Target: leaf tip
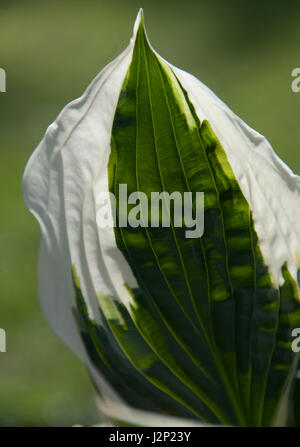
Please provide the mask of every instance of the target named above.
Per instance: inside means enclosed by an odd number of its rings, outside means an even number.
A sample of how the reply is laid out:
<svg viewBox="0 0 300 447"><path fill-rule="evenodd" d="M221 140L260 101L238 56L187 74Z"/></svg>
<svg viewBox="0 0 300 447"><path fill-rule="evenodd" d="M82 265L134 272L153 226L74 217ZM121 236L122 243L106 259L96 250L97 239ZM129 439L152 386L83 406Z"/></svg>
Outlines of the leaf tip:
<svg viewBox="0 0 300 447"><path fill-rule="evenodd" d="M140 28L144 28L144 13L143 8L140 8L137 15L134 25L134 34L135 36Z"/></svg>

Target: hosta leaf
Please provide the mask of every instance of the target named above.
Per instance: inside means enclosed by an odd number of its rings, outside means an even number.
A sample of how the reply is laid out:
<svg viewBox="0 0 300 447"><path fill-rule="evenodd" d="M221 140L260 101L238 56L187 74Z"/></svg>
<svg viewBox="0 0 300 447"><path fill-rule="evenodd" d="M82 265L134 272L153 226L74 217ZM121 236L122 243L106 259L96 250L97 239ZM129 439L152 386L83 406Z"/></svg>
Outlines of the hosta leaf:
<svg viewBox="0 0 300 447"><path fill-rule="evenodd" d="M126 51L100 74L80 100L68 106L50 129L28 166L24 178L25 197L29 207L41 221L43 237L40 265L40 288L46 314L53 327L86 363L102 399L101 410L118 423L138 425L172 424L285 425L292 422L292 395L298 355L291 350L292 329L300 324L299 291L297 281L300 221L299 210L299 179L278 159L265 139L243 123L206 87L190 75L170 65L153 50L148 41L140 12L135 25L134 37ZM151 193L193 193L193 210L196 214L196 192L204 193L204 232L201 237L187 238L185 227L178 226L172 218L169 227L151 226L149 222L163 219L150 206L139 210L140 226L122 226L137 204L125 205L119 193L119 185L126 185L128 193L143 192L150 201ZM116 198L116 228L97 227L97 199L100 192L113 193ZM175 207L171 204L169 211L172 217ZM112 200L110 214L114 214Z"/></svg>

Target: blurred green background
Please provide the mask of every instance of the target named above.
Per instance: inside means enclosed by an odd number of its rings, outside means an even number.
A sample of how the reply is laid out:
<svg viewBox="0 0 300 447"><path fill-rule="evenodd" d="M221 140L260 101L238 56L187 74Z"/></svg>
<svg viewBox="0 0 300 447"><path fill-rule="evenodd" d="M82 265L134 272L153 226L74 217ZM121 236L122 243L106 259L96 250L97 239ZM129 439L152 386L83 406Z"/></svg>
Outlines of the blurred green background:
<svg viewBox="0 0 300 447"><path fill-rule="evenodd" d="M299 1L229 0L168 1L164 0L0 0L0 66L7 72L7 93L0 93L0 183L1 218L0 223L0 326L7 332L7 353L0 353L0 425L51 425L94 424L98 420L91 384L83 365L48 329L38 304L36 271L39 240L39 228L33 217L27 212L22 201L21 178L26 161L48 126L67 102L79 96L98 71L125 48L131 35L133 22L140 5L144 8L146 25L151 42L161 55L174 64L194 74L204 82L249 124L268 138L277 152L296 172L300 174L299 127L300 95L291 91L291 69L300 66Z"/></svg>

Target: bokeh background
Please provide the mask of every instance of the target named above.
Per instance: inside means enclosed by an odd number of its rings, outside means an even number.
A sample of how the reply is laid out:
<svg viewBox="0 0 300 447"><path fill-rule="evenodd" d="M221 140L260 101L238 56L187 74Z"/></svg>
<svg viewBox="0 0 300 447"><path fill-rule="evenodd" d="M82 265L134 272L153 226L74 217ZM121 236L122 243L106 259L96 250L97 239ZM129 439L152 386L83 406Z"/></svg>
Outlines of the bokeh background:
<svg viewBox="0 0 300 447"><path fill-rule="evenodd" d="M139 7L143 6L148 34L155 49L172 63L194 74L204 82L249 124L268 138L279 155L299 174L300 170L300 127L299 123L300 95L291 91L291 69L300 66L299 0L172 0L0 0L0 66L7 72L7 93L0 93L0 288L0 326L7 332L7 353L0 353L0 425L51 426L68 426L77 423L91 425L98 421L92 387L83 365L48 329L38 304L36 271L40 229L34 219L25 208L22 198L21 179L26 161L48 126L67 102L79 96L98 71L125 48L131 35L133 22Z"/></svg>

